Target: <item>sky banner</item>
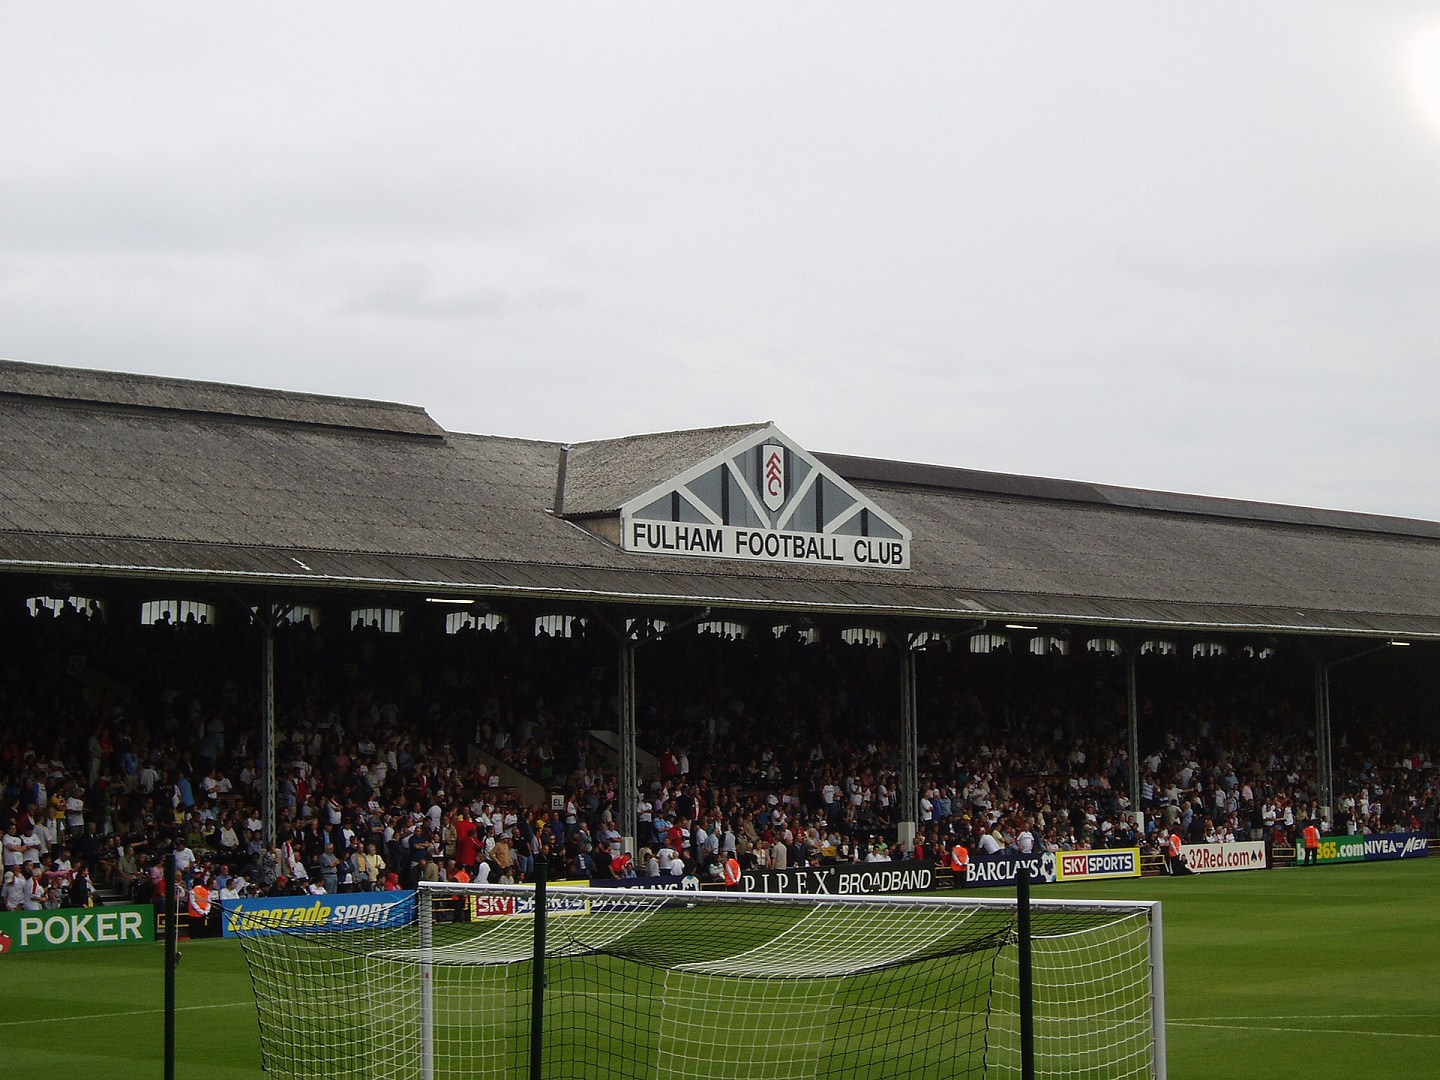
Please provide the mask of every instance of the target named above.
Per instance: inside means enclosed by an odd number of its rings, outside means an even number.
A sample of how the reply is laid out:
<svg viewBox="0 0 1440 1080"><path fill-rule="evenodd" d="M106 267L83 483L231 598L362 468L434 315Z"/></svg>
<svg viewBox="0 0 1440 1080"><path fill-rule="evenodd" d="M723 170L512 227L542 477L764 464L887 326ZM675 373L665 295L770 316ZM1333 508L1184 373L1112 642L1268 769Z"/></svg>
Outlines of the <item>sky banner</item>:
<svg viewBox="0 0 1440 1080"><path fill-rule="evenodd" d="M1141 873L1140 848L1122 848L1079 851L1063 851L1058 854L1058 881L1111 879L1139 877Z"/></svg>

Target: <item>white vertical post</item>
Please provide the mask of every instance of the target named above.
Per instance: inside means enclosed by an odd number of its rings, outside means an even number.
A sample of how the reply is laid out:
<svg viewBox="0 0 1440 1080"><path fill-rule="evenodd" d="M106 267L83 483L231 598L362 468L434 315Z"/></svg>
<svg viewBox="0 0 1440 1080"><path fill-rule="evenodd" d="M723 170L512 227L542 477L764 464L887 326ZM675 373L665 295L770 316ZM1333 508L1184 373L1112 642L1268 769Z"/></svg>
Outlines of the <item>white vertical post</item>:
<svg viewBox="0 0 1440 1080"><path fill-rule="evenodd" d="M421 1054L420 1071L421 1080L434 1080L434 997L432 957L433 939L433 891L418 887L416 892L421 962L420 967L420 998Z"/></svg>
<svg viewBox="0 0 1440 1080"><path fill-rule="evenodd" d="M1151 908L1149 921L1150 935L1152 1024L1154 1055L1154 1080L1167 1080L1166 1019L1165 1000L1164 953L1164 937L1161 905L1156 901Z"/></svg>

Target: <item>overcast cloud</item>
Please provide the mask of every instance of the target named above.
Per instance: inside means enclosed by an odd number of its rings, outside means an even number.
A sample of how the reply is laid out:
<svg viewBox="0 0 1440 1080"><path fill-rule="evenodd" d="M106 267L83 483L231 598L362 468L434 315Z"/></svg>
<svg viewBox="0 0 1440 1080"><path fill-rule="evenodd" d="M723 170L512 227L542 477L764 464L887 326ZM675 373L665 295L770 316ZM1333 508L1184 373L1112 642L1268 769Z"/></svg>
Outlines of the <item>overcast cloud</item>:
<svg viewBox="0 0 1440 1080"><path fill-rule="evenodd" d="M1425 107L1425 85L1440 99L1439 7L1433 3L851 3L62 5L0 2L0 357L413 402L451 430L570 440L770 419L810 449L1440 520L1440 423L1440 119Z"/></svg>

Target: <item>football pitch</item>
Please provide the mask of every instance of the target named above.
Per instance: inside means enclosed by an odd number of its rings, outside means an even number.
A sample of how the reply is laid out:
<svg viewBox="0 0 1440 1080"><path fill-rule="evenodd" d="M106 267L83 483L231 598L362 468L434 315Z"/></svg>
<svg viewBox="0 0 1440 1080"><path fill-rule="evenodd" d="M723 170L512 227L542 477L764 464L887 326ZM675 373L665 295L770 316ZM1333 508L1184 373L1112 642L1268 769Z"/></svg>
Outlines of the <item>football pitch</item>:
<svg viewBox="0 0 1440 1080"><path fill-rule="evenodd" d="M1169 1076L1177 1080L1208 1080L1217 1074L1264 1078L1413 1077L1435 1075L1440 1048L1440 859L1040 888L1036 896L1161 900L1164 913ZM0 1056L8 1076L79 1074L103 1080L151 1079L161 1074L163 1029L161 947L154 945L0 956ZM261 1079L257 1015L243 958L234 940L185 942L177 980L177 1075L220 1080Z"/></svg>

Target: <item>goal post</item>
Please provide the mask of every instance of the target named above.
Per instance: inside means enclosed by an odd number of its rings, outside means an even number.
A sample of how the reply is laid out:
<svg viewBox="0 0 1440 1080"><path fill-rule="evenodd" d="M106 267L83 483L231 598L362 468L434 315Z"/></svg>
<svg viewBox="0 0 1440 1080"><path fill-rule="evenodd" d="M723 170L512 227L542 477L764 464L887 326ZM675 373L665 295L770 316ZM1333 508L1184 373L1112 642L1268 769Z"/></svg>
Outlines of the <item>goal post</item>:
<svg viewBox="0 0 1440 1080"><path fill-rule="evenodd" d="M778 1080L782 1078L1021 1078L1019 910L1014 899L959 896L814 897L549 885L545 891L543 953L537 951L536 889L529 887L422 883L408 918L356 929L272 928L241 937L257 995L265 1069L279 1076L452 1080L460 1077L571 1080ZM1029 915L1036 1076L1165 1080L1162 935L1158 903L1032 899Z"/></svg>

